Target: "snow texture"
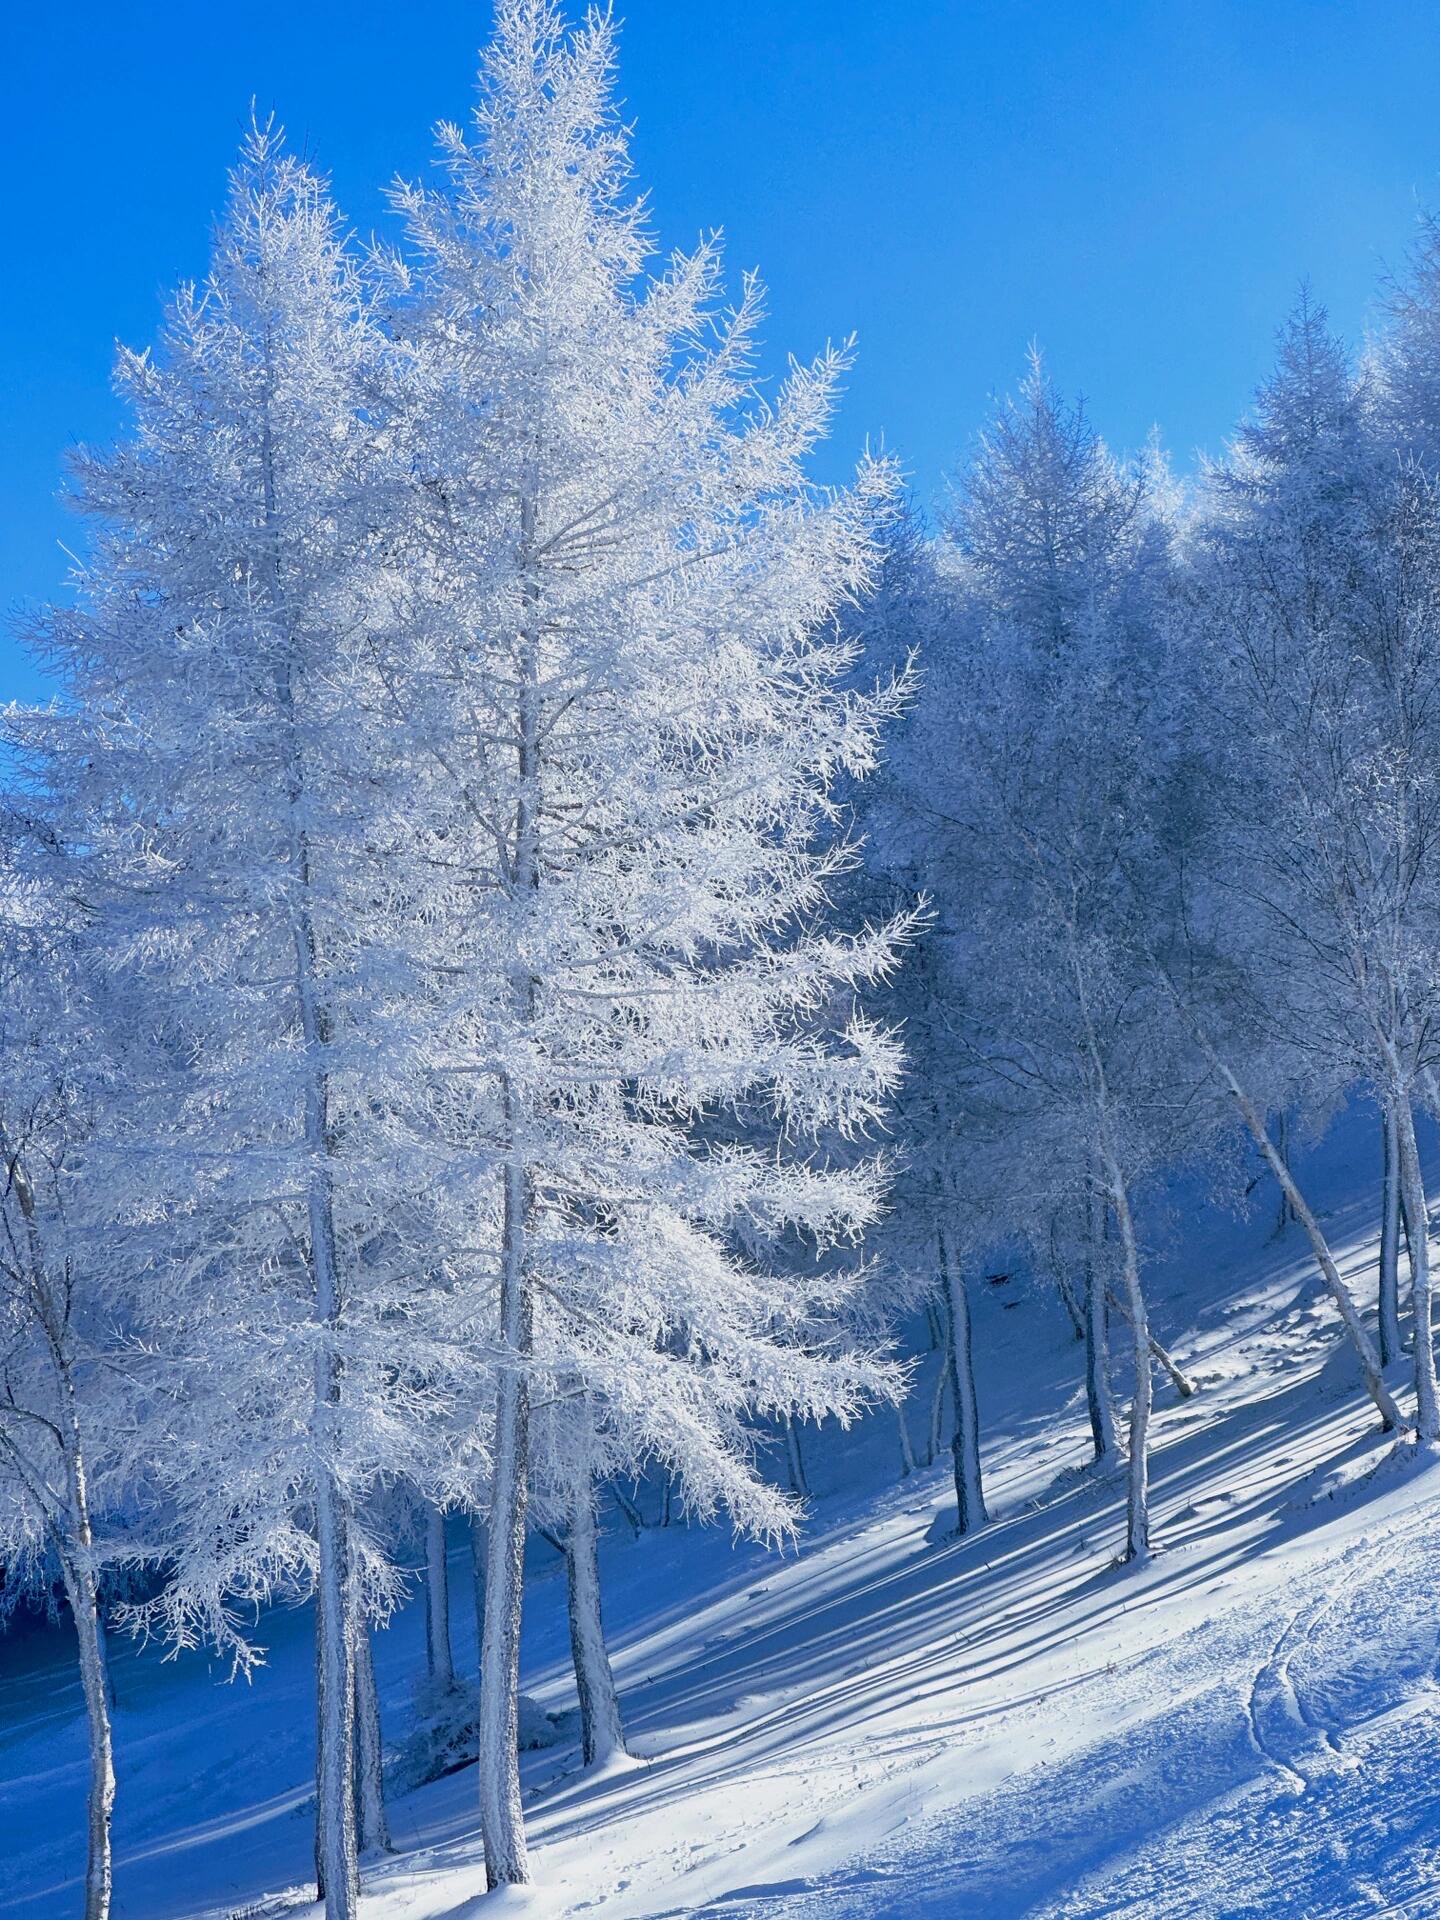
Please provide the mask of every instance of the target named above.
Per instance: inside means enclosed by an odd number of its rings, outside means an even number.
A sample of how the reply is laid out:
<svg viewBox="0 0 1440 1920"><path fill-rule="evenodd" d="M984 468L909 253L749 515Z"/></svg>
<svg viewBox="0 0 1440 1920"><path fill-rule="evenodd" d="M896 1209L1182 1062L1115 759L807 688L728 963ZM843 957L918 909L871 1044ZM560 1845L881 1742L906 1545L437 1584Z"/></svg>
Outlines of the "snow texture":
<svg viewBox="0 0 1440 1920"><path fill-rule="evenodd" d="M602 1555L613 1660L635 1764L582 1775L575 1737L525 1757L523 1777L539 1887L505 1899L543 1917L974 1915L986 1920L1391 1915L1416 1920L1438 1912L1437 1475L1429 1457L1380 1438L1298 1229L1255 1255L1256 1224L1212 1216L1179 1260L1156 1267L1155 1316L1201 1383L1194 1400L1156 1389L1153 1563L1122 1570L1123 1487L1084 1469L1089 1429L1073 1336L1058 1304L1002 1286L978 1291L977 1336L992 1359L980 1388L994 1523L969 1539L946 1538L954 1496L944 1464L895 1484L893 1423L881 1417L812 1456L813 1520L798 1551L777 1558L708 1528L610 1529ZM227 1684L200 1656L117 1650L117 1920L256 1920L307 1912L313 1644L305 1608L267 1619L271 1658L250 1683ZM0 1706L1 1912L38 1920L74 1898L85 1753L72 1657L62 1634L7 1643ZM469 1768L392 1801L396 1857L367 1864L364 1920L447 1920L508 1910L486 1896ZM1374 1117L1353 1115L1308 1162L1312 1185L1336 1198L1325 1223L1351 1280L1374 1283L1374 1190L1351 1170ZM544 1709L573 1712L561 1560L537 1542L526 1626L526 1683ZM400 1727L424 1656L423 1599L376 1637L383 1714ZM457 1608L456 1663L471 1670L475 1643ZM1007 1403L992 1385L1027 1381ZM452 1539L452 1576L469 1549Z"/></svg>

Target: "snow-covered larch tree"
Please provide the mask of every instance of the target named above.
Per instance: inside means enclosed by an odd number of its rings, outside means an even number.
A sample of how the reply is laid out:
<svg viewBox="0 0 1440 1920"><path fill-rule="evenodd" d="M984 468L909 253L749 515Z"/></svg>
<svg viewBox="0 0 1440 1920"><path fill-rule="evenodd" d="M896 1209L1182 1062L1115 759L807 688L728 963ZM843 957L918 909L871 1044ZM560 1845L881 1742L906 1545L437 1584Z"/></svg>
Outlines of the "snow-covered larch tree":
<svg viewBox="0 0 1440 1920"><path fill-rule="evenodd" d="M138 1327L116 1285L103 1235L97 1235L86 1159L107 1092L105 1033L78 962L73 909L43 854L40 879L9 862L0 878L0 1553L6 1606L57 1577L75 1634L89 1748L84 1920L107 1920L112 1888L111 1822L115 1783L102 1595L108 1545L112 1565L136 1554L135 1545L120 1545L108 1524L137 1491L145 1442L133 1445L140 1402L127 1362L139 1358L119 1332L123 1321L132 1340Z"/></svg>
<svg viewBox="0 0 1440 1920"><path fill-rule="evenodd" d="M1360 1085L1382 1106L1411 1236L1417 1429L1428 1440L1440 1433L1431 1327L1428 1233L1414 1113L1436 1063L1438 994L1433 960L1440 882L1440 785L1434 777L1440 680L1432 638L1440 608L1440 508L1424 470L1395 456L1393 419L1367 377L1354 374L1319 305L1304 294L1280 334L1277 362L1225 464L1212 474L1193 578L1215 756L1209 783L1213 822L1208 860L1192 861L1212 889L1203 921L1231 971L1226 1000L1248 1004L1265 1059L1282 1064L1320 1110ZM1298 1209L1386 1425L1399 1422L1373 1347L1311 1211L1265 1137L1258 1104L1233 1064L1216 1061ZM1391 1223L1381 1295L1393 1289L1397 1232Z"/></svg>
<svg viewBox="0 0 1440 1920"><path fill-rule="evenodd" d="M418 888L410 814L410 756L373 664L391 537L377 402L386 352L321 183L261 126L247 139L205 281L174 299L159 354L121 353L117 375L136 430L113 454L80 456L77 505L98 523L92 560L78 578L76 606L51 615L42 642L66 699L16 727L67 837L118 983L130 981L144 1031L123 1036L131 1069L108 1124L105 1175L117 1233L115 1256L169 1329L174 1374L165 1403L173 1577L145 1619L184 1643L207 1634L248 1660L235 1608L283 1589L314 1590L320 1691L317 1861L328 1913L349 1920L358 1900L353 1791L355 1618L394 1594L384 1554L354 1526L375 1475L423 1476L426 1422L463 1374L472 1397L481 1346L445 1294L448 1274L434 1253L417 1156L429 1132L413 1032L428 989L414 962Z"/></svg>
<svg viewBox="0 0 1440 1920"><path fill-rule="evenodd" d="M430 742L422 804L432 868L452 881L447 913L436 920L436 968L451 979L427 1064L453 1095L445 1130L460 1237L495 1248L493 1341L499 1352L482 1667L480 1782L487 1872L492 1885L528 1879L516 1757L519 1633L533 1410L555 1395L581 1393L623 1458L671 1468L702 1515L720 1506L762 1536L789 1531L794 1506L757 1472L752 1416L849 1414L894 1377L842 1335L835 1314L854 1278L830 1263L758 1257L756 1241L830 1243L856 1236L878 1211L879 1169L861 1157L831 1166L820 1140L872 1125L898 1072L895 1044L848 1007L854 989L892 965L897 929L825 932L826 885L853 857L833 828L832 780L870 765L887 700L841 691L852 652L836 635L836 609L867 575L871 502L890 480L868 468L859 491L826 495L806 482L802 460L828 420L843 356L793 369L773 407L752 400L751 354L759 291L717 318L717 249L708 243L647 283L643 210L627 200L626 142L612 103L612 26L597 15L572 35L549 0L507 0L486 58L473 134L441 129L444 187L398 191L409 241L391 282L396 324L417 364L402 441L416 489L404 612L416 673L392 687L405 726Z"/></svg>
<svg viewBox="0 0 1440 1920"><path fill-rule="evenodd" d="M903 729L886 782L880 839L935 902L917 1014L931 1076L916 1107L924 1154L935 1164L952 1244L966 1247L1026 1240L1047 1260L1054 1221L1085 1249L1087 1380L1097 1458L1104 1463L1115 1445L1108 1362L1111 1295L1118 1299L1132 1361L1126 1556L1141 1561L1149 1554L1147 1442L1154 1357L1144 1291L1135 1191L1176 1149L1188 1065L1183 1035L1136 938L1139 901L1131 873L1148 858L1153 716L1165 659L1170 540L1166 483L1158 462L1123 464L1109 453L1080 407L1064 403L1035 355L1018 396L998 408L957 482L937 577L943 595L924 647L925 694Z"/></svg>

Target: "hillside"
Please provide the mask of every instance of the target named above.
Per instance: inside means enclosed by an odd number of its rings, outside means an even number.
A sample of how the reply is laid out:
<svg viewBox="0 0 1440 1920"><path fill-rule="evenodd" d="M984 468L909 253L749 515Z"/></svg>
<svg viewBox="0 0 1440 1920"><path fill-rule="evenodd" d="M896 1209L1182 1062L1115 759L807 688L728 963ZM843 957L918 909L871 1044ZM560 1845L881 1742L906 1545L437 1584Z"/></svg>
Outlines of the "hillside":
<svg viewBox="0 0 1440 1920"><path fill-rule="evenodd" d="M973 1919L1440 1914L1440 1604L1439 1476L1378 1438L1297 1235L1268 1241L1267 1213L1240 1222L1215 1212L1154 1270L1156 1322L1203 1386L1190 1403L1160 1391L1154 1469L1159 1555L1144 1572L1119 1571L1120 1489L1089 1474L1077 1351L1059 1306L1013 1282L981 1289L977 1333L993 1525L965 1544L944 1536L952 1494L945 1462L899 1482L893 1418L808 1445L815 1499L801 1548L782 1557L685 1527L607 1534L605 1606L636 1766L586 1779L566 1742L526 1757L538 1890L502 1901L543 1917L967 1915ZM308 1613L293 1609L265 1622L270 1662L248 1688L197 1660L116 1647L118 1786L116 1914L126 1920L229 1920L305 1912L313 1730ZM69 1647L59 1633L0 1643L0 1911L24 1920L62 1914L75 1904L84 1757ZM486 1911L470 1768L394 1804L395 1859L371 1865L364 1912L372 1920L437 1920ZM1310 1178L1334 1196L1327 1223L1351 1273L1374 1274L1368 1128L1346 1123L1311 1161ZM572 1705L559 1562L536 1544L524 1684L549 1709ZM377 1643L386 1734L402 1732L424 1640L413 1605ZM473 1662L466 1552L452 1542L456 1653ZM919 1428L934 1358L925 1357L910 1414Z"/></svg>

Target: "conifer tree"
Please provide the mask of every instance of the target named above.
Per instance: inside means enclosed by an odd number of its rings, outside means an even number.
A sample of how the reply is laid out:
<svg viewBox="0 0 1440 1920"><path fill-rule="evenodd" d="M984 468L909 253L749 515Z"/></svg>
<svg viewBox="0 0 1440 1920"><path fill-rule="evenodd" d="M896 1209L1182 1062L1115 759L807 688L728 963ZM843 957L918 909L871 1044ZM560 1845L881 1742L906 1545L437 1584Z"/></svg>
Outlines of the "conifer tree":
<svg viewBox="0 0 1440 1920"><path fill-rule="evenodd" d="M398 436L416 484L403 565L410 672L390 682L406 731L421 740L426 857L450 888L435 917L438 1002L428 1069L451 1092L444 1128L457 1240L493 1246L497 1366L484 1631L480 1782L490 1883L528 1878L515 1755L522 1568L532 1451L550 1436L536 1409L562 1393L588 1396L603 1459L575 1463L579 1498L604 1459L664 1464L701 1514L721 1506L762 1536L788 1532L795 1510L757 1471L755 1417L852 1412L892 1376L846 1337L839 1315L854 1276L765 1251L798 1234L823 1245L859 1234L879 1208L879 1170L861 1157L827 1165L822 1136L869 1127L896 1079L895 1044L845 1004L854 989L891 966L899 928L826 932L826 886L853 858L834 822L833 780L871 765L887 699L843 690L852 655L834 620L870 566L872 506L890 479L867 467L857 491L824 495L804 479L803 460L828 420L844 356L793 369L772 407L751 398L758 287L718 320L718 249L709 241L647 283L643 208L627 199L625 140L612 103L612 25L597 15L569 36L549 0L507 0L485 62L473 136L441 128L442 188L399 190L409 238L391 279L396 325L413 359Z"/></svg>

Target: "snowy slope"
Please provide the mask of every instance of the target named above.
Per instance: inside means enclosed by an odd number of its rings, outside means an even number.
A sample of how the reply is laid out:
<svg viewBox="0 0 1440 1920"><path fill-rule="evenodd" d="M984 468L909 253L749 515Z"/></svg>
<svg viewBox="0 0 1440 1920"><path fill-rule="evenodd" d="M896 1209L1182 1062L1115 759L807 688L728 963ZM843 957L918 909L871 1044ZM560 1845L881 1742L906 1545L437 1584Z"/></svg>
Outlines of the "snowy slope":
<svg viewBox="0 0 1440 1920"><path fill-rule="evenodd" d="M1159 1557L1143 1574L1119 1570L1120 1488L1080 1469L1088 1451L1076 1353L1060 1311L1012 1287L983 1288L977 1319L994 1525L965 1544L943 1536L952 1494L943 1465L897 1484L893 1420L810 1449L816 1506L803 1549L782 1559L681 1527L606 1540L607 1617L637 1766L598 1780L579 1776L573 1746L530 1755L526 1771L539 1889L522 1902L536 1916L812 1916L1127 1917L1440 1915L1440 1545L1435 1522L1440 1473L1380 1442L1298 1238L1262 1245L1269 1223L1208 1217L1154 1273L1158 1327L1204 1384L1190 1403L1160 1392L1154 1467ZM300 1610L267 1621L271 1664L247 1690L193 1659L173 1665L127 1647L118 1654L117 1920L304 1913L312 1711L308 1619ZM76 1906L82 1751L66 1648L31 1639L0 1649L0 1912L37 1920ZM460 1920L482 1891L471 1770L401 1799L391 1811L399 1855L368 1874L367 1920ZM1322 1190L1358 1195L1328 1221L1348 1267L1371 1289L1370 1133L1347 1124L1318 1157ZM525 1683L547 1706L568 1706L562 1581L552 1553L537 1546L529 1609ZM377 1648L388 1731L401 1728L424 1637L412 1607ZM457 1651L473 1657L462 1549L453 1573ZM925 1377L910 1416L922 1424Z"/></svg>

